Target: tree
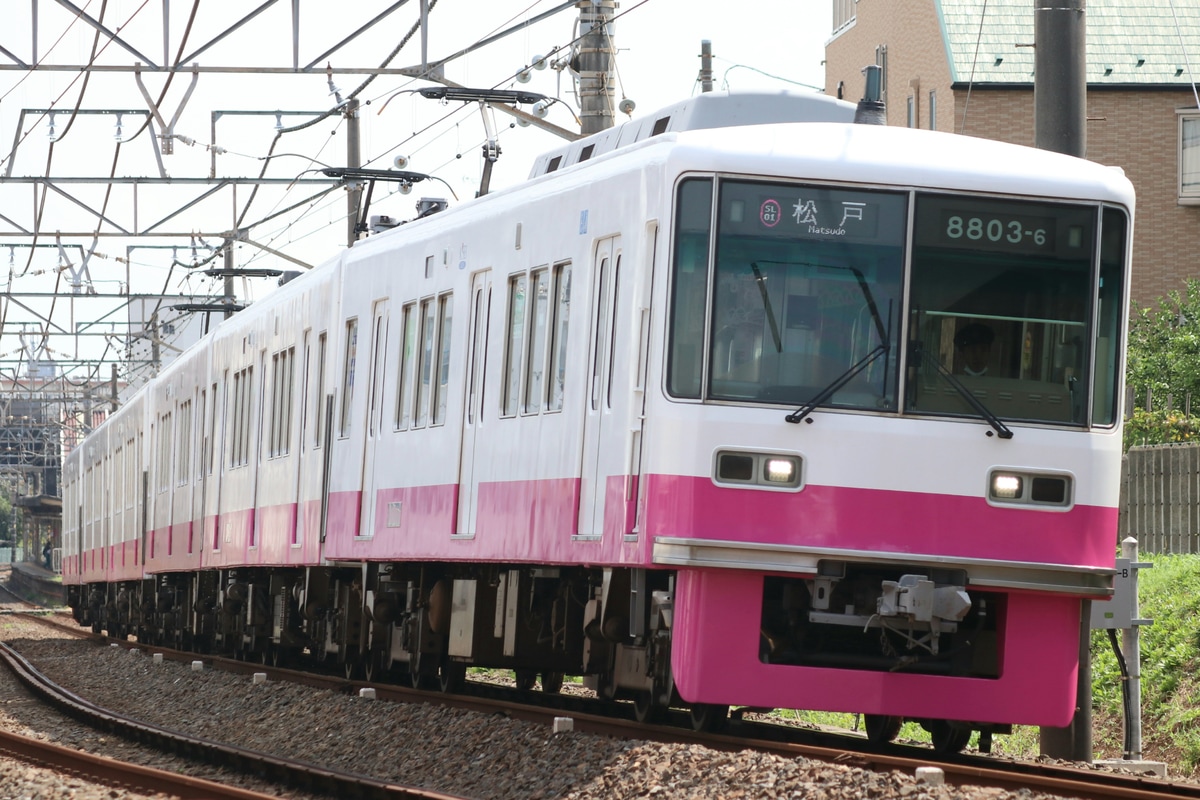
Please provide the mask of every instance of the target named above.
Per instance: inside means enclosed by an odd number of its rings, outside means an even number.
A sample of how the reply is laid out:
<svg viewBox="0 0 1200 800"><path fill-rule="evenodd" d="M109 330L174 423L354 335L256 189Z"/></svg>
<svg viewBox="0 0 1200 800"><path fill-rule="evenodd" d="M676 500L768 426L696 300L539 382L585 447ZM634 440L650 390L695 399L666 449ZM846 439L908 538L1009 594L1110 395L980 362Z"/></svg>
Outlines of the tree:
<svg viewBox="0 0 1200 800"><path fill-rule="evenodd" d="M12 505L7 487L0 486L0 542L11 542L12 538Z"/></svg>
<svg viewBox="0 0 1200 800"><path fill-rule="evenodd" d="M1154 306L1134 307L1131 311L1126 377L1134 401L1126 427L1126 445L1186 441L1200 438L1200 417L1189 413L1192 402L1196 403L1200 412L1200 280L1188 278L1183 292L1171 291Z"/></svg>

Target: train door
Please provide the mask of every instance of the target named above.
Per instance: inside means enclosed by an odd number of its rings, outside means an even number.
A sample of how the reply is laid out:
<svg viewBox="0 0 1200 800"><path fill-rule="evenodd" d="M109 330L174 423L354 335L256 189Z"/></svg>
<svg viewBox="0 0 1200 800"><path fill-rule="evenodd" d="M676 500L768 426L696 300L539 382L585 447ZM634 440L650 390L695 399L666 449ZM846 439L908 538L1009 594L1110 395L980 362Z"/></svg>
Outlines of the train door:
<svg viewBox="0 0 1200 800"><path fill-rule="evenodd" d="M467 380L460 462L458 505L456 521L456 534L462 536L475 535L477 507L476 498L478 486L474 476L476 435L482 423L482 417L491 293L491 271L481 271L472 277L470 324L468 336Z"/></svg>
<svg viewBox="0 0 1200 800"><path fill-rule="evenodd" d="M598 536L602 534L607 480L604 435L612 433L612 379L617 313L620 305L616 302L620 287L621 246L618 236L598 241L594 256L592 274L593 289L592 322L588 361L588 395L586 399L582 448L580 514L578 533L582 536Z"/></svg>
<svg viewBox="0 0 1200 800"><path fill-rule="evenodd" d="M387 352L388 326L388 300L378 300L374 305L372 328L370 372L368 382L366 437L363 455L359 521L359 536L368 537L375 533L375 496L374 485L375 459L378 441L382 434L384 413L383 390Z"/></svg>
<svg viewBox="0 0 1200 800"><path fill-rule="evenodd" d="M292 532L291 545L302 544L305 540L306 522L304 486L310 470L309 459L310 451L307 438L310 389L311 349L311 330L305 330L303 337L303 362L301 383L298 440L298 454L296 458L294 493L293 497L297 511Z"/></svg>

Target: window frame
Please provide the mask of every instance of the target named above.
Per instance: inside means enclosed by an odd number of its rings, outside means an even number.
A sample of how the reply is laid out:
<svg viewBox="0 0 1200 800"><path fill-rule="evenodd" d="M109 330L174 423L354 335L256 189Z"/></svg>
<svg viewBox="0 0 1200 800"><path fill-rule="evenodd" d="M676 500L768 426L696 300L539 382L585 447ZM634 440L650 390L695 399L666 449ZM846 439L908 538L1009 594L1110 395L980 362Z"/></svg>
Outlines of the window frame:
<svg viewBox="0 0 1200 800"><path fill-rule="evenodd" d="M1177 108L1175 111L1177 119L1176 141L1177 145L1177 204L1182 205L1200 205L1200 108ZM1195 179L1190 185L1186 183L1185 160L1189 152L1193 153L1190 160L1194 163ZM1190 127L1192 144L1185 135Z"/></svg>

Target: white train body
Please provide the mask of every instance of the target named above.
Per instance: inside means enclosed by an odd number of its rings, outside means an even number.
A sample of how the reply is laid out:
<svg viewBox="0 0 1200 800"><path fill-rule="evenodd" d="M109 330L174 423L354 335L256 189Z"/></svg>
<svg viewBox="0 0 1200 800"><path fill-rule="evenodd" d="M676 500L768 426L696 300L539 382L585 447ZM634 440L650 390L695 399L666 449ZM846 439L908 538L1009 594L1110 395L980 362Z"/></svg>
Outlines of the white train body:
<svg viewBox="0 0 1200 800"><path fill-rule="evenodd" d="M681 699L699 709L736 704L862 711L875 716L1064 725L1072 710L1082 600L1107 598L1114 555L1121 433L1119 406L1133 193L1120 172L1063 156L959 136L850 124L853 108L820 97L704 97L542 157L528 182L375 235L224 323L103 425L67 460L63 571L80 621L122 632L271 655L304 651L373 670L406 663L413 675L448 674L467 662L590 675L604 693L636 696L641 711ZM951 342L985 326L991 373L971 374ZM518 617L539 635L515 632Z"/></svg>

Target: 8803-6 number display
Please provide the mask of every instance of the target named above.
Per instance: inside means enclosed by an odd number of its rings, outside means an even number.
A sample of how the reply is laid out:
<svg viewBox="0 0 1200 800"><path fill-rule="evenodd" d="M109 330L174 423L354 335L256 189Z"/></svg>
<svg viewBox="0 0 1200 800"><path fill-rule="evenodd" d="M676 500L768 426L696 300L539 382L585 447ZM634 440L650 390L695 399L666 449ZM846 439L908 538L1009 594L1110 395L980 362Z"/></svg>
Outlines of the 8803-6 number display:
<svg viewBox="0 0 1200 800"><path fill-rule="evenodd" d="M1046 246L1048 239L1047 228L1032 221L1015 218L1006 219L998 218L966 217L953 213L947 219L944 233L947 239L954 240L986 241L998 244L1006 242L1015 245L1027 245Z"/></svg>

